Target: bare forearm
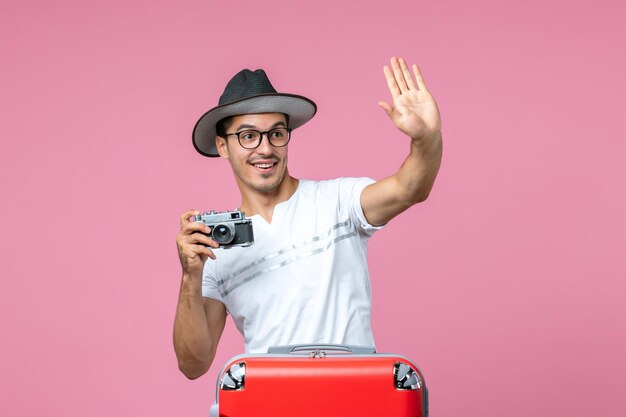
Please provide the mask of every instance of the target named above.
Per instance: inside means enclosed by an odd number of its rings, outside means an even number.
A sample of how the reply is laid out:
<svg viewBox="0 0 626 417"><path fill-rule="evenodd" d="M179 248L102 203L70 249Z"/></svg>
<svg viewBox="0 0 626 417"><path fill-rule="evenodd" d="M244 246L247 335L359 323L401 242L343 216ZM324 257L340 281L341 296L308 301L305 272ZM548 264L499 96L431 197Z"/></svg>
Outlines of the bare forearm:
<svg viewBox="0 0 626 417"><path fill-rule="evenodd" d="M203 298L201 292L201 280L197 277L191 277L183 275L174 325L174 346L180 370L189 378L193 379L199 377L207 371L214 357L215 349L211 336L203 303Z"/></svg>
<svg viewBox="0 0 626 417"><path fill-rule="evenodd" d="M434 138L427 141L411 140L411 149L409 155L396 173L365 188L361 196L361 204L366 218L371 225L383 225L399 214L418 202L426 200L432 188L441 163L442 149L441 135L437 134Z"/></svg>
<svg viewBox="0 0 626 417"><path fill-rule="evenodd" d="M408 206L421 202L427 199L433 186L441 164L442 152L442 142L441 135L440 134L429 140L411 140L411 150L409 155L396 174L398 193Z"/></svg>

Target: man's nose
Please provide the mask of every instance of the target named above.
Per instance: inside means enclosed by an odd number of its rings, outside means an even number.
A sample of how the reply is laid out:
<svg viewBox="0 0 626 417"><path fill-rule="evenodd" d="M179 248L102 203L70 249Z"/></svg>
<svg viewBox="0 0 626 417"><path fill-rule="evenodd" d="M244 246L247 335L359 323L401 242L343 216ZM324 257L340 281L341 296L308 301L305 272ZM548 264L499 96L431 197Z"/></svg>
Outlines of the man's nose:
<svg viewBox="0 0 626 417"><path fill-rule="evenodd" d="M269 133L263 133L261 134L260 143L259 145L256 149L258 153L264 154L268 154L273 152L273 147L270 142L269 139Z"/></svg>

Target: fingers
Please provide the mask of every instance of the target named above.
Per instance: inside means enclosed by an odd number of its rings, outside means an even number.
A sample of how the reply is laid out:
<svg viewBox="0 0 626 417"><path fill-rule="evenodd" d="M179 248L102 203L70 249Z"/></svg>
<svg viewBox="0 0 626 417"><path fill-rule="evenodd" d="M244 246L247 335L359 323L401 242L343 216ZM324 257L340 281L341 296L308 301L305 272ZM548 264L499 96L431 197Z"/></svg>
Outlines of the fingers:
<svg viewBox="0 0 626 417"><path fill-rule="evenodd" d="M215 256L209 248L218 248L219 244L210 237L211 228L201 222L191 221L188 219L198 211L190 210L181 215L181 229L177 236L177 244L179 248L179 252L187 257L193 258L197 254L201 254L209 257L215 260Z"/></svg>
<svg viewBox="0 0 626 417"><path fill-rule="evenodd" d="M178 244L190 244L192 245L199 244L216 248L220 245L210 237L211 228L199 222L190 222L182 228L177 237Z"/></svg>
<svg viewBox="0 0 626 417"><path fill-rule="evenodd" d="M211 248L201 243L195 244L190 244L179 246L179 255L181 259L181 264L188 264L199 256L203 262L208 257L214 260L217 258Z"/></svg>
<svg viewBox="0 0 626 417"><path fill-rule="evenodd" d="M188 210L180 216L180 224L181 230L185 225L185 224L189 223L191 217L200 213L196 210Z"/></svg>
<svg viewBox="0 0 626 417"><path fill-rule="evenodd" d="M413 73L412 75L411 72L405 60L401 58L392 57L390 61L390 67L385 65L384 70L387 83L393 99L405 92L413 90L426 90L426 86L423 77L419 68L416 64L412 65Z"/></svg>
<svg viewBox="0 0 626 417"><path fill-rule="evenodd" d="M215 261L216 257L216 256L212 250L202 245L196 245L194 248L195 253L196 253L201 256L202 260L205 262L206 258L210 258Z"/></svg>
<svg viewBox="0 0 626 417"><path fill-rule="evenodd" d="M204 264L208 258L215 260L217 256L213 253L212 248L218 248L219 244L209 237L210 236L211 228L201 222L194 221L193 216L200 213L196 210L188 210L180 216L180 230L176 237L176 241L180 262L184 272L194 276L201 276Z"/></svg>
<svg viewBox="0 0 626 417"><path fill-rule="evenodd" d="M176 240L181 264L186 271L190 271L194 269L200 270L207 258L217 259L211 248L219 248L219 244L212 239L207 235L210 231L210 228L198 222L190 222L184 226L177 236Z"/></svg>
<svg viewBox="0 0 626 417"><path fill-rule="evenodd" d="M419 89L424 91L427 90L423 77L419 68L418 65L414 64L412 66L416 81Z"/></svg>
<svg viewBox="0 0 626 417"><path fill-rule="evenodd" d="M391 61L391 65L394 77L397 85L401 92L405 92L409 90L409 88L399 61L396 57L392 57ZM406 66L406 62L404 65ZM407 71L408 73L408 68ZM411 82L412 84L412 79Z"/></svg>
<svg viewBox="0 0 626 417"><path fill-rule="evenodd" d="M190 220L192 216L200 213L196 210L189 210L180 217L181 227L177 240L182 241L187 237L191 239L185 239L193 244L202 244L217 248L220 245L208 236L210 236L211 228L205 225L204 223Z"/></svg>
<svg viewBox="0 0 626 417"><path fill-rule="evenodd" d="M390 68L388 66L384 66L384 68L383 68L388 87L391 94L394 99L401 94L401 90L396 82L394 75Z"/></svg>
<svg viewBox="0 0 626 417"><path fill-rule="evenodd" d="M406 63L404 59L400 57L399 61L400 67L404 81L407 85L408 89L413 90L417 89L413 80L412 76Z"/></svg>
<svg viewBox="0 0 626 417"><path fill-rule="evenodd" d="M207 258L216 259L216 256L212 250L212 249L202 244L190 244L180 245L179 241L179 255L182 266L187 270L195 264L197 268L201 269L203 265ZM200 262L200 264L196 263Z"/></svg>
<svg viewBox="0 0 626 417"><path fill-rule="evenodd" d="M215 242L209 235L200 232L197 232L190 234L186 241L192 244L201 245L209 247L218 248L220 243Z"/></svg>

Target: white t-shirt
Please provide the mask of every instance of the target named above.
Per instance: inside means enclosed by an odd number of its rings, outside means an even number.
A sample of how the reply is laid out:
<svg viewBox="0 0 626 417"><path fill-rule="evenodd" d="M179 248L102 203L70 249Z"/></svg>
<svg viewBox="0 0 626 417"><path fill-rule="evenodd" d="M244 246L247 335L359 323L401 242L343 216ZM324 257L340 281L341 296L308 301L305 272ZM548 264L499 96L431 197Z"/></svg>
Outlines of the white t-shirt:
<svg viewBox="0 0 626 417"><path fill-rule="evenodd" d="M378 228L368 224L361 209L360 198L362 190L374 181L367 178L341 178L333 180L316 182L300 179L297 190L290 199L277 205L274 210L271 225L258 215L252 216L255 243L249 247L236 247L215 251L217 260L206 260L203 276L203 295L223 302L245 340L245 352L264 353L269 346L311 343L327 343L374 346L374 340L371 328L371 290L367 265L367 241Z"/></svg>

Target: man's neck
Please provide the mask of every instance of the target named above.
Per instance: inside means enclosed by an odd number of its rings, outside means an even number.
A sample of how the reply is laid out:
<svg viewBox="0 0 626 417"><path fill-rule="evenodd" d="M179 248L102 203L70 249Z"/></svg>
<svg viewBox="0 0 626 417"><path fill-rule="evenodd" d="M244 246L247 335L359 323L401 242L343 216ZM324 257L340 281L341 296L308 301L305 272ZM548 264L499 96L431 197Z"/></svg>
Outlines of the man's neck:
<svg viewBox="0 0 626 417"><path fill-rule="evenodd" d="M241 210L244 211L247 217L255 215L259 215L265 219L268 223L271 223L275 206L280 203L288 200L295 192L298 186L299 180L290 176L287 174L277 189L266 192L240 189L242 196Z"/></svg>

